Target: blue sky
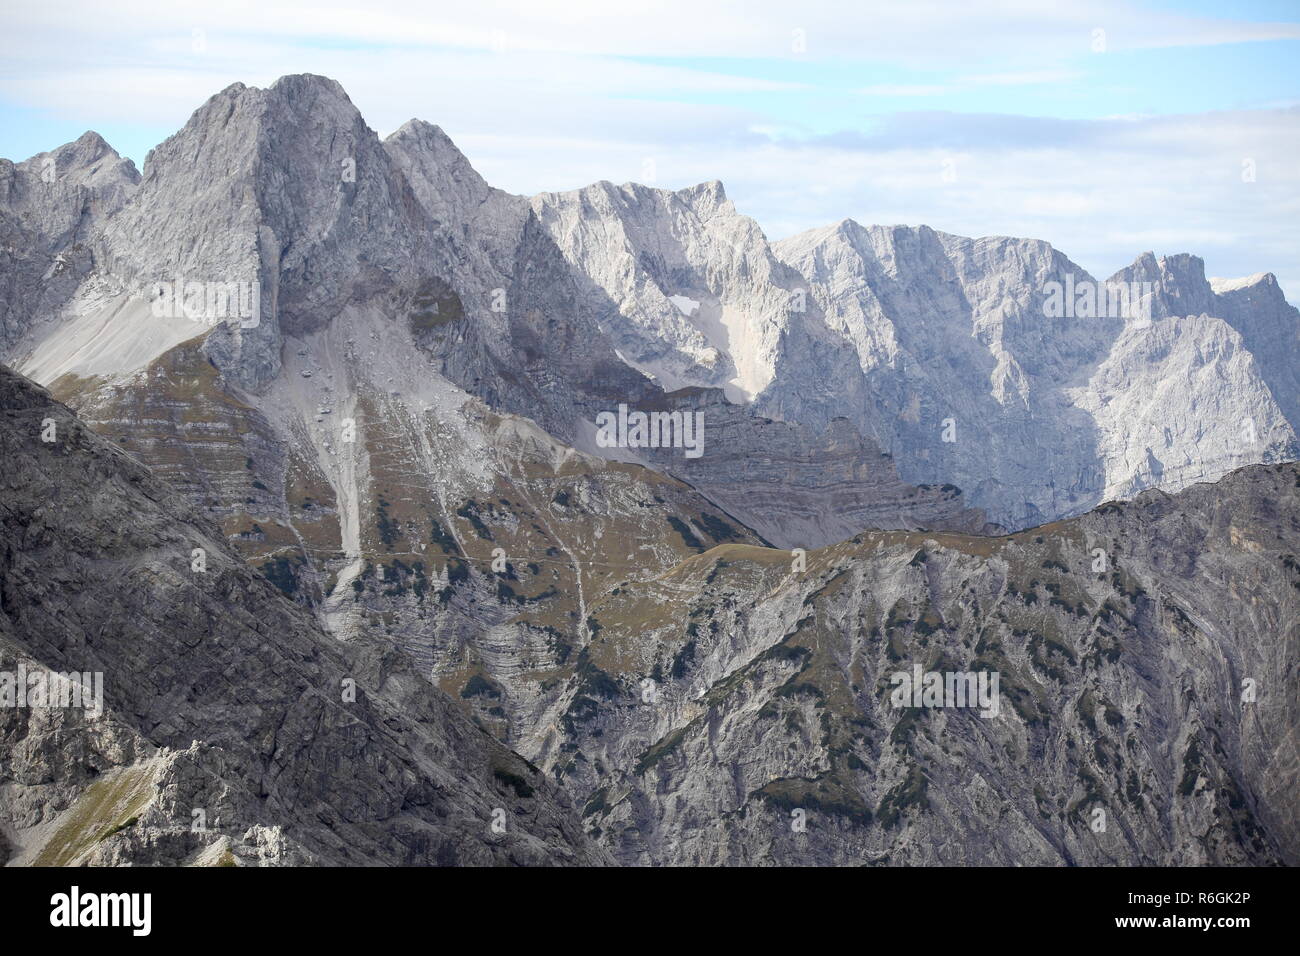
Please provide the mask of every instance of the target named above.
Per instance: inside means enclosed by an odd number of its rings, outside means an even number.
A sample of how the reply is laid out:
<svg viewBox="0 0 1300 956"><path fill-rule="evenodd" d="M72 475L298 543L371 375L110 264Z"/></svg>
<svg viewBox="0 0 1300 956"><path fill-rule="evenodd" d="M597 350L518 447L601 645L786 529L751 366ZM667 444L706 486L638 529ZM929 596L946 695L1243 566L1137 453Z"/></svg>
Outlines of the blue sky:
<svg viewBox="0 0 1300 956"><path fill-rule="evenodd" d="M1106 276L1145 250L1202 254L1211 276L1276 272L1293 302L1300 291L1300 5L1269 0L1233 4L1086 2L1057 6L1026 1L882 4L569 0L565 2L306 4L233 2L218 5L138 1L127 6L59 2L10 8L0 48L0 155L20 160L94 129L140 166L150 148L180 127L206 97L234 81L265 86L284 73L310 71L336 77L381 136L414 116L442 125L491 183L515 192L576 188L594 180L641 181L672 188L721 178L731 199L774 239L849 216L865 223L920 223L966 235L1011 234L1047 239L1088 270Z"/></svg>

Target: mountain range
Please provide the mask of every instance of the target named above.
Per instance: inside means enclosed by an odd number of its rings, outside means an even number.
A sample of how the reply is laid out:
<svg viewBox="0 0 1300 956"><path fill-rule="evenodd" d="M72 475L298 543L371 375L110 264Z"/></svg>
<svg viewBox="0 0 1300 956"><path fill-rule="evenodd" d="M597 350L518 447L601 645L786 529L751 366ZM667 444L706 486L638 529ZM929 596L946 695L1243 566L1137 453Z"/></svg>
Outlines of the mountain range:
<svg viewBox="0 0 1300 956"><path fill-rule="evenodd" d="M922 227L837 224L771 243L715 181L676 191L610 183L524 198L488 186L440 128L414 119L381 141L332 79L303 75L217 93L136 169L94 133L18 164L0 161L0 361L4 361L5 537L0 625L7 660L106 673L107 726L5 720L0 833L12 861L106 862L1293 863L1300 859L1295 802L1299 552L1300 318L1271 275L1211 280L1197 257L1147 255L1100 283L1042 240L958 237ZM888 706L893 671L997 672L1006 704L998 718ZM602 441L598 421L616 409L703 422L702 453ZM1059 290L1135 290L1124 310L1098 309ZM353 672L366 690L354 712L332 706L329 688ZM210 553L214 573L186 580L187 544ZM211 806L223 825L194 835L185 808ZM508 839L490 829L493 810L510 806ZM47 418L64 430L66 445L40 439ZM224 782L220 794L194 793L203 775Z"/></svg>

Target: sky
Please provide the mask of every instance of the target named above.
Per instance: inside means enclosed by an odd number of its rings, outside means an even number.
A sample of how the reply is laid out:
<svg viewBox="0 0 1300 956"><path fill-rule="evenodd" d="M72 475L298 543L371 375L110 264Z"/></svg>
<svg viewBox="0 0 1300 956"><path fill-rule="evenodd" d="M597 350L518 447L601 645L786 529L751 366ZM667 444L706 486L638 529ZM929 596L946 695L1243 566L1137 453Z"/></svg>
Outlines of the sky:
<svg viewBox="0 0 1300 956"><path fill-rule="evenodd" d="M1097 277L1108 276L1144 252L1200 254L1211 277L1275 272L1292 304L1300 295L1300 0L1244 2L937 2L634 0L313 3L57 2L0 1L0 156L19 161L94 129L142 169L148 150L179 129L205 99L235 81L263 87L287 73L314 72L339 80L373 129L385 136L413 116L441 125L491 184L515 193L573 189L601 179L676 188L720 178L731 200L773 240L850 217L864 224L922 224L964 236L1007 235L1045 239Z"/></svg>

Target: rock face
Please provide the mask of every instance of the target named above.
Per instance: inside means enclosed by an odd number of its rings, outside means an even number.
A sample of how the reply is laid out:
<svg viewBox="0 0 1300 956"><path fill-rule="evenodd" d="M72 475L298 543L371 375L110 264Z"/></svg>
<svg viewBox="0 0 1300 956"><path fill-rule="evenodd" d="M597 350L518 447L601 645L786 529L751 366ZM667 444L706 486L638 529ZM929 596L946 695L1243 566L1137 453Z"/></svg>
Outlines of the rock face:
<svg viewBox="0 0 1300 956"><path fill-rule="evenodd" d="M0 828L16 861L41 864L258 863L598 863L608 859L583 833L563 801L529 765L469 722L388 643L357 632L345 646L243 563L219 532L137 462L89 430L35 385L0 367L0 437L5 505L0 521L0 669L102 674L102 708L0 708ZM505 832L491 830L496 810Z"/></svg>
<svg viewBox="0 0 1300 956"><path fill-rule="evenodd" d="M699 458L689 458L676 449L646 451L646 457L666 472L678 476L749 527L762 529L765 541L779 548L820 547L849 538L861 528L940 529L975 533L999 531L987 522L982 511L965 507L959 489L952 485L910 487L899 479L890 457L845 418L832 419L820 433L807 426L764 418L726 400L721 389L686 389L644 406L703 416L704 451Z"/></svg>
<svg viewBox="0 0 1300 956"><path fill-rule="evenodd" d="M587 310L597 315L627 362L650 374L669 391L685 385L723 386L733 401L747 401L772 381L775 351L804 280L772 254L754 221L738 214L718 181L675 192L629 184L619 188L604 182L574 192L541 194L532 201L540 219L559 244L579 281Z"/></svg>
<svg viewBox="0 0 1300 956"><path fill-rule="evenodd" d="M850 219L770 245L753 221L737 213L717 182L675 192L603 183L576 192L535 196L533 205L563 251L587 303L626 360L667 387L716 386L760 415L820 430L844 417L893 457L904 482L956 485L996 523L1017 529L1083 511L1105 500L1157 486L1172 491L1252 462L1296 457L1299 314L1283 300L1271 275L1210 287L1195 256L1144 257L1101 284L1042 240L1000 238L967 239L920 227L863 227ZM1052 284L1075 290L1136 284L1133 301L1088 309L1074 296L1052 308Z"/></svg>
<svg viewBox="0 0 1300 956"><path fill-rule="evenodd" d="M844 409L895 457L905 481L950 481L996 521L1013 529L1046 521L1151 487L1173 491L1255 461L1277 461L1297 456L1296 375L1299 315L1275 293L1276 280L1261 277L1254 295L1213 293L1199 259L1187 255L1158 260L1148 254L1101 285L1141 283L1131 311L1051 307L1051 283L1078 289L1100 284L1044 242L1001 238L966 239L919 227L864 227L848 220L777 243L777 254L807 276L831 326L841 334L859 362L861 383L844 389L838 405L810 404L798 378L774 382L757 404L785 417L818 422Z"/></svg>
<svg viewBox="0 0 1300 956"><path fill-rule="evenodd" d="M99 225L131 196L140 178L130 160L123 160L99 135L89 131L78 140L19 163L0 159L0 350L4 350L24 334L35 317L49 317L59 311L90 272L93 259L88 245Z"/></svg>
<svg viewBox="0 0 1300 956"><path fill-rule="evenodd" d="M236 84L210 99L181 130L150 153L137 197L104 228L99 259L105 272L124 278L133 292L152 295L153 282L251 283L259 290L260 312L255 322L244 321L214 355L236 383L257 390L278 372L281 335L316 328L345 304L410 292L418 285L420 253L428 249L416 203L405 181L394 174L385 151L336 82L317 77L291 75L263 91ZM194 325L186 315L172 321Z"/></svg>

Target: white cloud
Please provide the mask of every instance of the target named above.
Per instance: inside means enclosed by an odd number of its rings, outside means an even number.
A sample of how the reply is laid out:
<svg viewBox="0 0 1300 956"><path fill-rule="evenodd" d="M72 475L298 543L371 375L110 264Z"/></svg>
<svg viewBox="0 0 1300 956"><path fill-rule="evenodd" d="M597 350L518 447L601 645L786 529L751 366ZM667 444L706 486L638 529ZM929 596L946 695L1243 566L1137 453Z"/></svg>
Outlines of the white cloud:
<svg viewBox="0 0 1300 956"><path fill-rule="evenodd" d="M876 84L862 89L858 91L861 95L887 97L923 97L944 95L952 92L954 88L948 85L934 84Z"/></svg>
<svg viewBox="0 0 1300 956"><path fill-rule="evenodd" d="M1088 50L1094 28L1106 30L1109 50L1205 45L1300 36L1300 25L1185 15L1108 0L1057 5L1004 0L957 4L935 0L847 5L837 0L810 0L793 6L785 0L703 3L693 0L626 0L616 4L598 0L478 0L474 3L432 5L422 0L382 0L361 5L351 0L318 0L271 3L258 0L228 0L220 5L145 0L109 5L90 0L68 3L23 5L6 10L6 47L19 53L34 36L87 51L97 45L130 44L139 37L175 37L174 43L187 48L193 28L215 35L455 48L617 56L818 57L939 62L980 54L992 64L1024 53L1029 43ZM806 51L796 55L791 38L798 29L806 40Z"/></svg>
<svg viewBox="0 0 1300 956"><path fill-rule="evenodd" d="M857 90L860 95L886 97L925 97L947 95L980 87L1050 85L1076 81L1085 75L1079 71L1054 70L969 75L958 77L950 83L934 84L876 84Z"/></svg>
<svg viewBox="0 0 1300 956"><path fill-rule="evenodd" d="M1079 71L1059 70L1035 71L987 74L962 77L959 84L970 86L1005 86L1046 85L1074 81L1085 75Z"/></svg>

